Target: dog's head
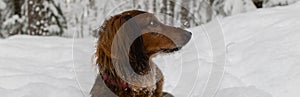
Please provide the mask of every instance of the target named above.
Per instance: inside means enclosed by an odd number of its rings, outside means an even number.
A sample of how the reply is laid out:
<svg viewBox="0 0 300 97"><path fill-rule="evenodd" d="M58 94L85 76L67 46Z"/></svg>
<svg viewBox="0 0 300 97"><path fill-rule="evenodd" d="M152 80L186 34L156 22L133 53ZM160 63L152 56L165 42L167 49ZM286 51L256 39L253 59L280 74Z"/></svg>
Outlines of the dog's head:
<svg viewBox="0 0 300 97"><path fill-rule="evenodd" d="M190 40L191 36L191 32L178 28L166 25L160 22L153 14L141 11L131 10L132 11L127 11L120 14L112 17L104 23L102 27L102 31L100 31L100 37L98 43L98 48L103 49L107 56L119 56L117 55L111 55L113 50L118 51L118 54L124 52L128 52L130 49L130 52L141 53L145 54L148 58L155 54L160 52L167 53L179 50L181 48Z"/></svg>

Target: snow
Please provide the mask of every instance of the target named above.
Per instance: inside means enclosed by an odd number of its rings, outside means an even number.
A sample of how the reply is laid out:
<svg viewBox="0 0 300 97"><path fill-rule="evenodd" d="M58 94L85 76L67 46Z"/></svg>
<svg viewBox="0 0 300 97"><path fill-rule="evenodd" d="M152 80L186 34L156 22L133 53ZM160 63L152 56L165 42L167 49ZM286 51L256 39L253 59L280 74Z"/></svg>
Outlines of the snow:
<svg viewBox="0 0 300 97"><path fill-rule="evenodd" d="M57 10L54 5L49 3L50 2L43 2L43 4L45 8L49 8L49 11L50 9L55 16L60 16L60 15L57 11ZM38 6L36 9L36 11L39 11L40 10Z"/></svg>
<svg viewBox="0 0 300 97"><path fill-rule="evenodd" d="M10 18L3 23L4 26L11 25L15 24L16 22L20 22L18 23L23 22L22 17L21 19L18 15L14 15L14 16L11 17L13 18Z"/></svg>
<svg viewBox="0 0 300 97"><path fill-rule="evenodd" d="M274 97L298 97L300 94L295 90L299 90L299 81L300 77L299 72L299 61L296 59L299 58L299 36L298 32L300 31L299 24L300 26L299 18L300 14L298 12L300 8L300 3L299 3L286 7L280 7L269 9L263 9L256 12L252 12L247 14L243 14L227 18L223 22L224 31L227 44L231 44L228 49L228 63L226 67L226 71L229 76L233 76L245 84L243 85L237 85L234 87L254 86L258 89L266 92L270 94ZM222 87L229 87L230 83L224 83ZM225 81L227 78L225 74Z"/></svg>
<svg viewBox="0 0 300 97"><path fill-rule="evenodd" d="M36 7L35 10L36 12L40 11L40 7Z"/></svg>
<svg viewBox="0 0 300 97"><path fill-rule="evenodd" d="M29 4L33 4L33 1L31 0L29 2Z"/></svg>
<svg viewBox="0 0 300 97"><path fill-rule="evenodd" d="M51 32L59 32L60 30L58 26L56 25L51 25L46 28L47 29Z"/></svg>
<svg viewBox="0 0 300 97"><path fill-rule="evenodd" d="M210 42L221 42L208 40L207 31L213 31L220 26L224 35L226 51L226 57L225 71L218 91L215 97L299 97L300 81L300 47L299 43L300 31L299 25L300 15L300 2L289 6L264 9L236 15L222 19L216 22L212 22L206 25L190 29L193 33L192 39L181 51L171 54L157 56L154 60L159 66L165 75L165 79L164 90L169 92L177 97L200 97L205 93L208 80L210 77L213 60L213 54ZM71 39L56 37L18 36L14 36L7 39L0 40L0 94L4 97L87 97L97 74L96 67L91 63L94 50L95 39L91 38L79 39Z"/></svg>
<svg viewBox="0 0 300 97"><path fill-rule="evenodd" d="M93 52L93 44L88 39L82 40L75 40L74 42L70 39L61 38L57 37L47 37L25 36L14 36L4 40L0 40L1 47L0 54L0 65L0 93L2 97L83 97L81 91L82 89L84 94L88 94L90 89L90 85L93 83L94 79L95 72L94 68L89 61L91 60L91 55ZM82 88L79 88L76 80L78 80ZM75 77L74 69L78 73ZM81 56L87 56L85 57L79 57Z"/></svg>
<svg viewBox="0 0 300 97"><path fill-rule="evenodd" d="M4 0L0 0L0 10L5 8L6 6L6 4L2 1Z"/></svg>

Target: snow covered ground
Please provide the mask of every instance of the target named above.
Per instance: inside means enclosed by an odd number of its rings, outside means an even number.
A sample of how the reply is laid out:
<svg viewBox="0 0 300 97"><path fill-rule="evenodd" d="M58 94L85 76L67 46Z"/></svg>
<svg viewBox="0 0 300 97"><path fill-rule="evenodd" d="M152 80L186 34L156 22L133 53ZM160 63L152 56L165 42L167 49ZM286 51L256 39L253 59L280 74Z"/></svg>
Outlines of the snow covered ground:
<svg viewBox="0 0 300 97"><path fill-rule="evenodd" d="M237 15L225 18L220 21L225 40L226 52L226 59L225 71L221 86L216 97L299 97L300 83L300 23L300 2L290 6L264 9ZM57 37L18 36L17 36L14 36L4 40L0 40L0 93L1 97L88 97L97 72L91 61L94 50L95 39L90 38L82 39L69 39ZM215 29L216 25L209 25L192 28L193 36L192 41L184 48L180 51L173 54L163 55L157 57L153 60L158 63L165 76L165 90L170 92L177 97L201 97L206 86L212 66L213 59L210 44L205 32L211 29Z"/></svg>
<svg viewBox="0 0 300 97"><path fill-rule="evenodd" d="M0 40L1 49L0 52L0 91L1 97L83 97L80 91L83 90L84 94L88 94L92 83L94 79L95 70L91 64L91 56L93 52L93 42L87 39L83 40L75 40L73 45L73 39L68 39L56 37L47 37L25 36L16 36L4 40ZM80 88L76 80L78 80L82 88ZM77 77L74 72L74 69L77 71Z"/></svg>

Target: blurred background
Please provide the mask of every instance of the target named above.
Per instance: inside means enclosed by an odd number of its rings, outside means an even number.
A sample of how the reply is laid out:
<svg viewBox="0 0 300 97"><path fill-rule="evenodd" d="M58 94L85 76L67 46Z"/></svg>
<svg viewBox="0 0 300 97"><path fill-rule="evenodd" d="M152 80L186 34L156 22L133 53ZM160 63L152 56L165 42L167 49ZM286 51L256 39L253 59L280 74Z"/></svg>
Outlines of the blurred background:
<svg viewBox="0 0 300 97"><path fill-rule="evenodd" d="M278 6L283 6L291 4L299 0L0 0L0 38L6 38L13 35L20 34L46 36L54 36L71 37L80 38L97 36L97 30L101 25L103 21L113 15L129 9L135 9L147 11L158 15L159 18L165 23L170 25L183 27L186 28L194 27L208 22L217 17L223 17L254 10L258 8L266 8Z"/></svg>

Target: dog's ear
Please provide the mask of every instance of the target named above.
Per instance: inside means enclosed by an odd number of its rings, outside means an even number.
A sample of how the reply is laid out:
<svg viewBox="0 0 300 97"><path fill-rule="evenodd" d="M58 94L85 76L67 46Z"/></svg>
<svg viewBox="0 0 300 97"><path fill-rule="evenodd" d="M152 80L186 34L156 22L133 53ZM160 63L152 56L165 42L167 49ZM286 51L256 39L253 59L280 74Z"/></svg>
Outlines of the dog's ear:
<svg viewBox="0 0 300 97"><path fill-rule="evenodd" d="M129 14L128 14L123 17L127 20L128 20L132 18L133 17Z"/></svg>
<svg viewBox="0 0 300 97"><path fill-rule="evenodd" d="M139 53L139 54L143 53L143 44L141 36L142 35L140 26L137 23L135 18L140 18L138 17L133 17L130 15L124 14L126 15L122 15L120 19L120 23L122 23L122 25L117 32L113 41L112 46L112 51L111 55L116 58L119 64L123 64L122 65L118 65L117 69L116 67L115 69L118 74L123 74L121 75L129 76L129 74L132 74L131 69L130 61L132 58L133 57L138 57L136 56L130 56L131 54L129 53Z"/></svg>
<svg viewBox="0 0 300 97"><path fill-rule="evenodd" d="M128 55L130 48L134 41L143 41L139 39L137 40L136 40L140 35L141 37L141 29L140 27L135 20L136 20L137 17L134 17L129 14L122 14L119 18L119 24L121 24L119 28L114 37L114 39L112 43L112 47L114 45L117 47L113 47L112 50L114 49L114 50L118 52L116 55L112 55L114 56L121 57L128 56ZM119 59L123 59L125 58L121 58ZM122 54L122 55L120 54L121 52ZM142 45L141 43L140 45Z"/></svg>

